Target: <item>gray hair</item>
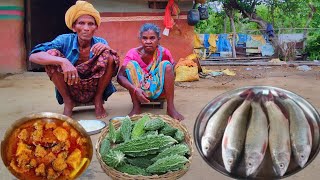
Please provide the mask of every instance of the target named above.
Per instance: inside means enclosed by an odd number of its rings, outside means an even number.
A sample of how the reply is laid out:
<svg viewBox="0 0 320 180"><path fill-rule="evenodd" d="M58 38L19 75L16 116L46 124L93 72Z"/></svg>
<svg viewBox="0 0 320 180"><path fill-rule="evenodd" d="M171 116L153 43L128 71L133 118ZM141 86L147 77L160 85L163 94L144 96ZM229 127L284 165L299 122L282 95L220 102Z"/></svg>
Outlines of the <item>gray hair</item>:
<svg viewBox="0 0 320 180"><path fill-rule="evenodd" d="M151 30L155 32L158 38L160 38L160 28L156 25L152 23L145 23L140 29L139 33L139 37L140 39L142 38L142 34L147 31Z"/></svg>

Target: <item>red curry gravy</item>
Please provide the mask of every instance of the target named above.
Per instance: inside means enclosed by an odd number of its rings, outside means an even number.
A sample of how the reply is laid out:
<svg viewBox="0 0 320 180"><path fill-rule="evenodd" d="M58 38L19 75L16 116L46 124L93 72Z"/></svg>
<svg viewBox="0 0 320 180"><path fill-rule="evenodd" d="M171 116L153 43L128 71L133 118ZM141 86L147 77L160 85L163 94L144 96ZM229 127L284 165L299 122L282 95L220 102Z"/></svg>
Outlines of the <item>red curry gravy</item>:
<svg viewBox="0 0 320 180"><path fill-rule="evenodd" d="M89 158L90 148L89 144L84 136L67 122L56 119L45 118L29 121L21 125L19 128L15 129L9 138L6 153L6 158L10 169L15 175L21 179L31 179L35 180L42 179L73 179L75 176L75 171L77 175L84 170L86 166L84 166L79 170L81 163L85 158Z"/></svg>

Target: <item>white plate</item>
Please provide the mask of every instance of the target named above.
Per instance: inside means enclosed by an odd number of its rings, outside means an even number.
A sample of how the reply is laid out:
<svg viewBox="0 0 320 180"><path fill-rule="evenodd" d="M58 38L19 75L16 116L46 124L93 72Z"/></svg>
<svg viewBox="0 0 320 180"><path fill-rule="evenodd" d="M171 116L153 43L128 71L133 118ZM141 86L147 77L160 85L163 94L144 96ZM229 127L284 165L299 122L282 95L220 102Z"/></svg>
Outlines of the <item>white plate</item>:
<svg viewBox="0 0 320 180"><path fill-rule="evenodd" d="M77 122L79 122L81 126L85 129L88 134L91 135L95 134L100 133L102 129L106 127L106 123L104 121L98 120L80 120Z"/></svg>

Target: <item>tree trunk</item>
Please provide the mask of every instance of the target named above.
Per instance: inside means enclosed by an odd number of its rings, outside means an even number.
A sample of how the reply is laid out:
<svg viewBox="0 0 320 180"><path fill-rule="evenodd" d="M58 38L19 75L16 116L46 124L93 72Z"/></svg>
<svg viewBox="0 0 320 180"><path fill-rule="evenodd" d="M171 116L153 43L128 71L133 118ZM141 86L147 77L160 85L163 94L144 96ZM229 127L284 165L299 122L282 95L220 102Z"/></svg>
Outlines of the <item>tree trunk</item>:
<svg viewBox="0 0 320 180"><path fill-rule="evenodd" d="M282 44L280 44L278 37L276 33L274 33L274 37L269 37L270 42L274 48L275 51L274 56L277 57L285 57L286 53L284 48ZM267 26L267 22L262 19L262 18L258 16L254 13L249 16L248 16L250 21L253 22L257 23L260 27L262 35L263 34L267 33L265 31Z"/></svg>
<svg viewBox="0 0 320 180"><path fill-rule="evenodd" d="M236 52L235 48L236 44L236 35L237 37L236 30L234 20L234 16L232 15L234 15L232 12L229 18L230 18L230 23L233 34L232 37L232 57L235 58L236 58Z"/></svg>
<svg viewBox="0 0 320 180"><path fill-rule="evenodd" d="M226 4L222 4L224 5L223 7L226 14L229 17L231 29L233 33L232 40L231 49L232 47L232 57L235 58L236 58L236 52L235 48L236 42L235 43L236 35L236 31L235 27L234 18L235 10L234 10L229 6Z"/></svg>
<svg viewBox="0 0 320 180"><path fill-rule="evenodd" d="M265 34L265 31L267 26L267 22L265 21L254 12L249 12L241 6L240 5L237 0L229 0L229 3L226 3L225 5L233 9L239 10L243 17L246 18L246 17L249 18L249 21L257 23L260 27L262 35L263 34ZM274 37L270 38L269 37L270 42L274 48L275 52L274 56L277 56L284 57L285 55L286 54L284 49L280 43L278 39L278 38L277 34L274 34ZM254 7L255 5L253 2L252 6ZM252 9L254 9L253 7Z"/></svg>
<svg viewBox="0 0 320 180"><path fill-rule="evenodd" d="M227 21L226 23L227 19L227 15L225 15L224 20L224 33L228 32L227 31Z"/></svg>

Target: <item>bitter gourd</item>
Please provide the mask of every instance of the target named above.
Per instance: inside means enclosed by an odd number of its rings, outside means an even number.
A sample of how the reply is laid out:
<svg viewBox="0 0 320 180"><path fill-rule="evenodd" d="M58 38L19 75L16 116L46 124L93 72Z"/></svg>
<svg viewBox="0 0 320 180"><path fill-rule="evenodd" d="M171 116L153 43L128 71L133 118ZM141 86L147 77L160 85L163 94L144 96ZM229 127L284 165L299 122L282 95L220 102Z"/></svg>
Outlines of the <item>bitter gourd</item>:
<svg viewBox="0 0 320 180"><path fill-rule="evenodd" d="M109 166L114 168L120 166L125 163L125 154L124 154L120 151L113 150L109 150L107 153L102 155L102 160Z"/></svg>
<svg viewBox="0 0 320 180"><path fill-rule="evenodd" d="M160 159L155 162L155 163L151 165L146 169L148 173L157 174L165 173L169 171L174 171L182 169L187 162L189 161L186 157L178 155L171 155L173 156L168 156Z"/></svg>
<svg viewBox="0 0 320 180"><path fill-rule="evenodd" d="M125 142L129 141L131 136L132 123L130 119L131 118L126 118L122 120L122 123L120 127L120 131L123 139Z"/></svg>
<svg viewBox="0 0 320 180"><path fill-rule="evenodd" d="M171 136L173 137L175 133L177 130L178 129L173 127L167 123L166 122L164 126L159 132L159 134L163 134L166 135Z"/></svg>
<svg viewBox="0 0 320 180"><path fill-rule="evenodd" d="M183 141L185 137L184 133L180 130L179 129L175 132L174 139L175 139L179 142L182 142Z"/></svg>
<svg viewBox="0 0 320 180"><path fill-rule="evenodd" d="M178 144L171 146L165 149L161 152L155 157L152 159L150 160L154 161L158 161L157 160L168 156L175 155L179 155L184 156L185 154L189 154L189 150L190 151L188 146L184 144Z"/></svg>
<svg viewBox="0 0 320 180"><path fill-rule="evenodd" d="M136 156L140 156L154 153L160 149L176 143L178 142L173 138L169 136L161 135L148 135L150 136L141 137L119 144L118 146L114 148L114 150L118 150L126 154L127 155Z"/></svg>
<svg viewBox="0 0 320 180"><path fill-rule="evenodd" d="M115 143L119 144L120 143L124 142L123 138L121 134L120 129L117 129L116 132L116 139Z"/></svg>
<svg viewBox="0 0 320 180"><path fill-rule="evenodd" d="M152 164L153 164L153 161L152 161L145 156L141 157L135 157L133 158L127 157L126 160L129 164L140 167L141 168L146 168Z"/></svg>
<svg viewBox="0 0 320 180"><path fill-rule="evenodd" d="M145 170L146 169L143 169L139 167L129 164L125 164L116 168L118 171L132 175L141 175L146 176L148 175Z"/></svg>
<svg viewBox="0 0 320 180"><path fill-rule="evenodd" d="M165 122L160 118L156 118L154 119L153 119L145 123L144 129L150 131L161 129L165 124Z"/></svg>
<svg viewBox="0 0 320 180"><path fill-rule="evenodd" d="M112 122L110 120L109 125L109 132L108 134L109 140L113 143L117 142L116 141L116 130Z"/></svg>
<svg viewBox="0 0 320 180"><path fill-rule="evenodd" d="M158 131L156 130L154 131L146 131L142 136L154 135L158 135Z"/></svg>
<svg viewBox="0 0 320 180"><path fill-rule="evenodd" d="M150 120L150 117L147 115L145 115L137 121L134 126L131 133L131 138L134 139L139 137L143 134L145 133L144 126L146 122Z"/></svg>
<svg viewBox="0 0 320 180"><path fill-rule="evenodd" d="M110 142L109 139L106 138L105 137L101 143L99 152L101 155L106 154L107 154L107 153L111 148Z"/></svg>

